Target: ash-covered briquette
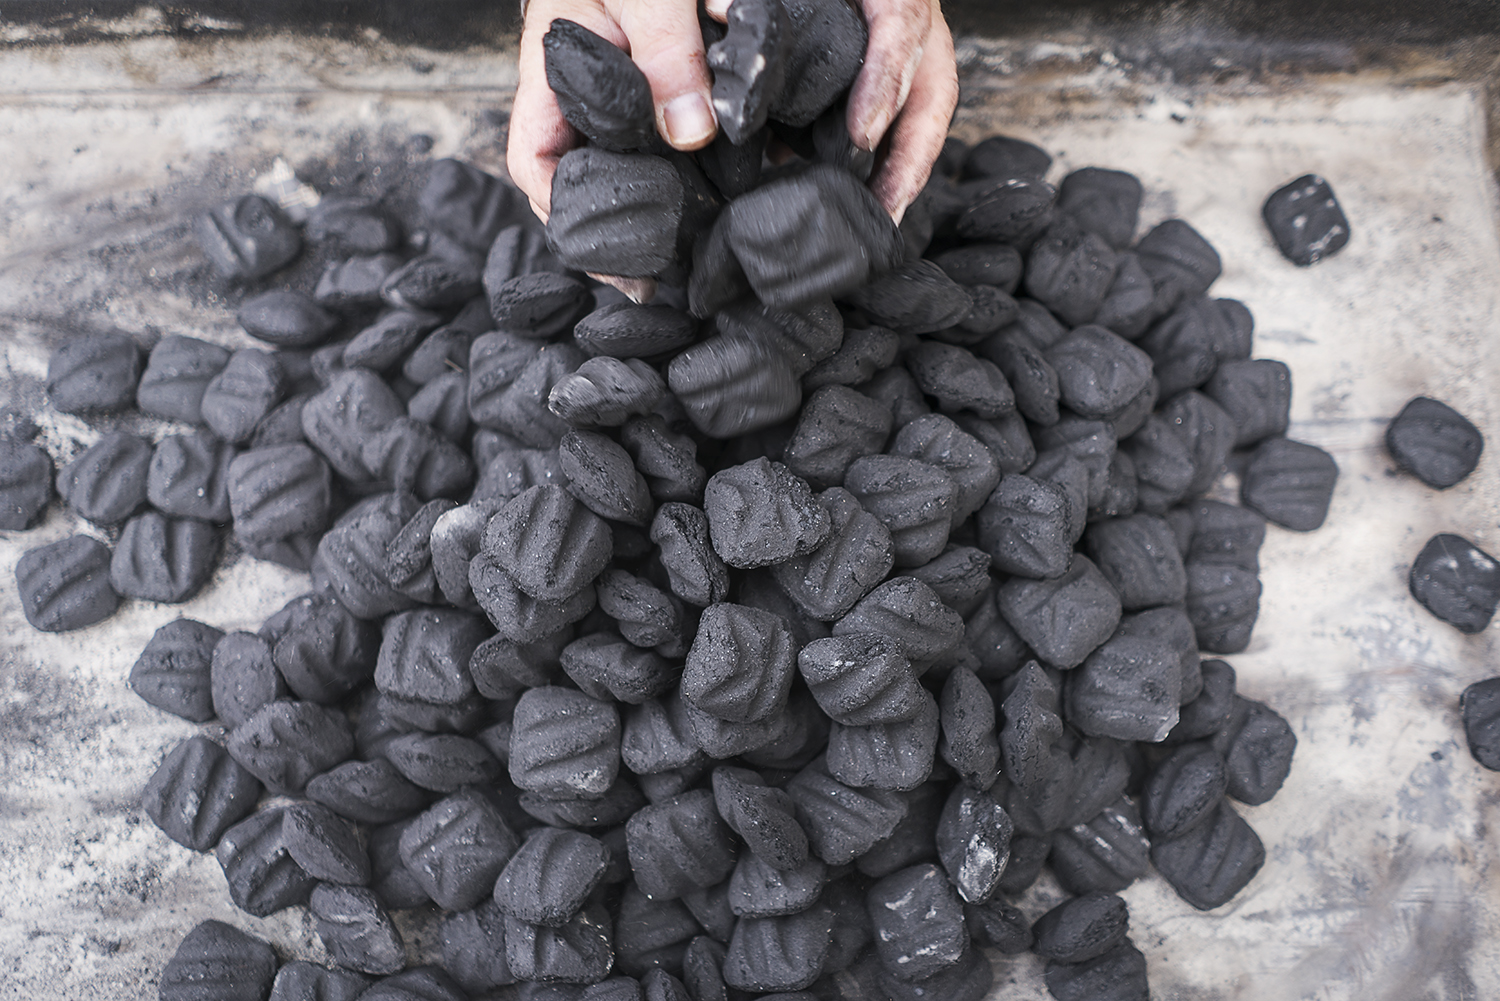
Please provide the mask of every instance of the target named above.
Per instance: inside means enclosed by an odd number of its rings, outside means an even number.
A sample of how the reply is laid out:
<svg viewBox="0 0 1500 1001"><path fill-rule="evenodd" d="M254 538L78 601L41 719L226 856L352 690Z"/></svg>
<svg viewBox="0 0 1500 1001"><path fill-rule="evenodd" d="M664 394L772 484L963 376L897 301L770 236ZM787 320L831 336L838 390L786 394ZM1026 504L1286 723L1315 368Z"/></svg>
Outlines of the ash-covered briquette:
<svg viewBox="0 0 1500 1001"><path fill-rule="evenodd" d="M248 282L263 279L286 265L302 251L303 243L300 231L277 204L255 194L249 194L216 207L195 220L195 231L200 247L220 276L225 279Z"/></svg>
<svg viewBox="0 0 1500 1001"><path fill-rule="evenodd" d="M1447 404L1427 397L1419 396L1410 401L1387 427L1385 437L1386 447L1399 467L1414 475L1428 486L1441 490L1454 486L1468 476L1478 464L1484 445L1483 436L1470 421Z"/></svg>
<svg viewBox="0 0 1500 1001"><path fill-rule="evenodd" d="M111 584L111 551L105 544L89 536L75 535L54 543L29 550L18 560L15 571L17 591L26 619L34 628L49 632L71 631L99 622L113 614L118 607L121 596Z"/></svg>
<svg viewBox="0 0 1500 1001"><path fill-rule="evenodd" d="M1308 174L1294 180L1271 194L1263 206L1262 215L1281 253L1294 264L1305 267L1335 254L1347 245L1351 234L1349 221L1327 181L1315 174Z"/></svg>

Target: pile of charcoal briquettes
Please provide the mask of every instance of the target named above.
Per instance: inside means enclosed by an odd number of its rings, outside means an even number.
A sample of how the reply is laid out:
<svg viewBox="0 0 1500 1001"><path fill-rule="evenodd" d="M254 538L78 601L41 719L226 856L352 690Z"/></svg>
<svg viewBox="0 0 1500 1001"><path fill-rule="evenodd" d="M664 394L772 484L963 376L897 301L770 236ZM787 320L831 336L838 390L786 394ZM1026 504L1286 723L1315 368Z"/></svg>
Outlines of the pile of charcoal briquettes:
<svg viewBox="0 0 1500 1001"><path fill-rule="evenodd" d="M245 295L238 322L266 347L232 351L196 338L92 334L62 345L48 367L54 407L85 415L131 407L196 428L153 443L126 431L103 435L57 474L57 493L95 529L25 554L16 574L27 617L40 630L80 629L112 614L122 598L181 603L209 579L227 527L244 553L310 572L309 588L252 634L179 618L158 630L129 675L140 697L205 728L168 752L144 792L145 811L173 841L217 856L235 904L253 916L306 906L332 966L279 961L272 947L219 920L195 928L161 976L162 999L728 999L981 999L992 985L991 956L1034 950L1047 959L1045 986L1061 1001L1147 998L1146 967L1118 893L1153 866L1192 908L1219 908L1255 878L1266 852L1232 803L1264 804L1287 777L1296 737L1273 708L1238 694L1228 656L1247 647L1259 603L1258 552L1269 523L1304 532L1323 523L1338 471L1324 451L1287 438L1290 374L1281 362L1252 359L1252 315L1240 302L1208 297L1220 257L1186 221L1170 219L1135 240L1142 187L1133 175L1090 167L1048 184L1048 154L1012 137L948 144L925 191L897 227L864 186L874 159L849 143L843 101L864 52L865 25L839 0L736 0L727 29L705 25L722 135L698 155L670 152L654 140L649 89L625 55L574 23L555 21L546 41L548 79L587 145L562 157L545 228L507 183L453 159L432 163L415 218L399 219L378 203L326 198L299 224L261 195L244 195L197 220L203 252ZM26 527L49 502L53 461L34 445L0 445L6 527ZM1348 240L1342 212L1319 192L1317 210L1281 241L1304 264ZM392 911L444 911L442 965L412 967ZM310 241L340 252L311 290L258 291ZM1068 898L1042 915L1014 906L1047 868ZM586 275L657 279L661 291L643 306ZM1240 503L1205 498L1227 466L1239 471Z"/></svg>

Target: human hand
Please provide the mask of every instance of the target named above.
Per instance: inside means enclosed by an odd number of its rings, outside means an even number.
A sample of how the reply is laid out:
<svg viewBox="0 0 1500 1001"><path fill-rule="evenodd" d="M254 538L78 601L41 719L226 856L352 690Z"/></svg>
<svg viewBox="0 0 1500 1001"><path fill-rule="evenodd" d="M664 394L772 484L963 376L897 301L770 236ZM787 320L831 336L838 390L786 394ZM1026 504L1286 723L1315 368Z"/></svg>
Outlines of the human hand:
<svg viewBox="0 0 1500 1001"><path fill-rule="evenodd" d="M543 38L555 17L575 21L628 52L650 84L659 133L675 148L694 151L710 143L717 129L710 98L712 89L693 0L531 0L521 41L519 82L513 109L507 160L512 179L527 195L541 220L549 218L551 177L561 156L581 143L581 137L565 120L546 81ZM945 138L958 93L953 42L937 0L858 0L870 30L864 64L849 95L847 123L852 140L863 149L875 151L889 135L887 152L869 183L876 196L897 221L925 184ZM725 21L731 0L705 0L708 16Z"/></svg>
<svg viewBox="0 0 1500 1001"><path fill-rule="evenodd" d="M547 81L542 39L556 18L572 20L627 52L643 73L651 89L658 132L674 148L685 151L700 149L711 141L718 130L710 100L711 85L695 0L530 0L520 43L518 86L512 112L506 163L512 179L527 195L536 214L545 223L550 213L551 178L562 155L583 143L583 137L565 120Z"/></svg>

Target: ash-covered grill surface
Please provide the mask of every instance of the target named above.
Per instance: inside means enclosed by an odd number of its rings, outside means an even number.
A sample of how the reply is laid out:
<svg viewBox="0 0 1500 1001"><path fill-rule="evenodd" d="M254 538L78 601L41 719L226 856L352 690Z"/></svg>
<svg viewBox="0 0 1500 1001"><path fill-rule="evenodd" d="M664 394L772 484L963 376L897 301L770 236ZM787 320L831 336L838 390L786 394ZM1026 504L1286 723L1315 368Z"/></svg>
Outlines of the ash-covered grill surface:
<svg viewBox="0 0 1500 1001"><path fill-rule="evenodd" d="M1153 874L1125 892L1157 998L1454 998L1495 995L1500 985L1500 906L1489 886L1497 853L1487 834L1500 782L1467 755L1457 694L1495 671L1495 628L1467 637L1431 617L1406 593L1407 568L1431 535L1456 531L1492 553L1500 546L1500 485L1492 459L1441 495L1397 470L1382 445L1386 422L1417 394L1445 400L1490 435L1500 426L1500 243L1481 89L1470 83L1412 86L1421 69L1373 69L1356 54L1326 60L1315 74L1228 73L1175 84L1111 46L1077 35L1042 44L965 38L960 47L966 93L954 132L971 141L1001 130L1033 141L1057 154L1052 180L1088 164L1135 172L1147 189L1141 231L1169 216L1185 218L1220 250L1227 269L1213 293L1242 299L1256 315L1255 356L1287 362L1294 384L1291 436L1332 452L1343 472L1326 525L1311 536L1272 529L1261 552L1265 593L1252 647L1232 660L1241 691L1286 715L1300 742L1289 780L1274 802L1242 810L1268 847L1262 874L1224 909L1199 914ZM232 348L252 345L233 318L243 295L214 279L190 230L197 214L253 188L281 156L314 189L412 199L428 160L451 155L497 171L514 71L513 52L389 42L352 32L328 36L238 32L209 17L187 33L143 10L123 19L99 18L70 45L38 44L45 22L13 25L0 64L0 409L42 425L38 442L64 461L113 428L159 433L164 426L139 414L84 421L47 408L42 386L50 350L85 329L202 337ZM305 577L244 557L222 563L201 595L181 607L129 601L115 618L79 634L40 634L26 624L13 587L0 587L0 760L7 776L0 797L0 957L15 995L37 999L154 998L158 976L188 929L212 917L270 940L298 959L326 959L301 908L254 920L232 906L217 862L167 841L139 808L139 794L164 752L197 728L148 706L125 685L130 666L156 628L182 614L226 630L251 629L305 587ZM1304 270L1282 259L1259 217L1267 194L1308 171L1331 181L1357 233L1341 254ZM72 535L75 519L54 501L39 530L0 534L0 566L8 575L24 550ZM994 999L1040 995L1043 960L1030 955L998 961ZM308 252L273 284L309 289L325 262ZM1048 877L1021 904L1033 920L1063 897ZM418 952L436 953L435 927L401 928Z"/></svg>

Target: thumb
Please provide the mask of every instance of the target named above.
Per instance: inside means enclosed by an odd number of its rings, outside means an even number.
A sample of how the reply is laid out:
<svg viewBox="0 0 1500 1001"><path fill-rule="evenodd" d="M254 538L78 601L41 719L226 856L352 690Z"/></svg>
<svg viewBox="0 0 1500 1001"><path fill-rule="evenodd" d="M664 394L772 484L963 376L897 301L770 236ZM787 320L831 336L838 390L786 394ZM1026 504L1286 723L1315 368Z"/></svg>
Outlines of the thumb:
<svg viewBox="0 0 1500 1001"><path fill-rule="evenodd" d="M629 40L631 56L648 80L653 95L658 131L671 147L685 151L703 148L713 139L718 127L711 105L711 86L695 0L624 0L617 21Z"/></svg>

